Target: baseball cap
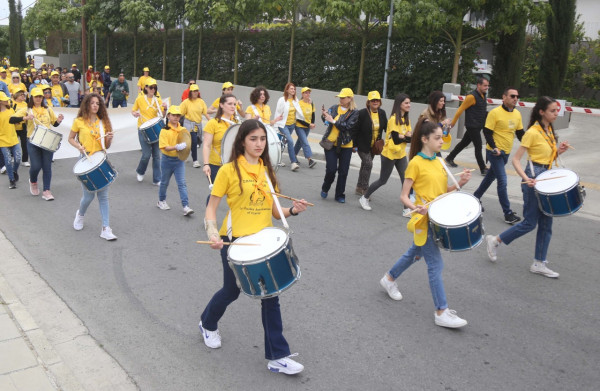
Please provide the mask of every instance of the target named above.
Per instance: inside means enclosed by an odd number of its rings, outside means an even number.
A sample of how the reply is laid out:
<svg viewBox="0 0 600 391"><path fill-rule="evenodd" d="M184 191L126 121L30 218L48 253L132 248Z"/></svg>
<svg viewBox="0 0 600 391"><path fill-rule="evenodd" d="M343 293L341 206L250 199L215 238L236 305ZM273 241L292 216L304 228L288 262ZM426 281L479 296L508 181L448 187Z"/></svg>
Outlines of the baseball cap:
<svg viewBox="0 0 600 391"><path fill-rule="evenodd" d="M335 96L338 97L343 98L348 97L354 97L354 93L353 93L352 89L348 88L343 88L338 95Z"/></svg>

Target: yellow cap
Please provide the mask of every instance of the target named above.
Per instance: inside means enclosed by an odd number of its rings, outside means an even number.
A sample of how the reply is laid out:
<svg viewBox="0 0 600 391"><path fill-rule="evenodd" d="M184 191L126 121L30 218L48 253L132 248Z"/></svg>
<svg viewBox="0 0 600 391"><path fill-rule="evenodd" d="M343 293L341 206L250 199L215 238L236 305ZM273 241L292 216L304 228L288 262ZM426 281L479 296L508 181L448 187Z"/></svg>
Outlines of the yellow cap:
<svg viewBox="0 0 600 391"><path fill-rule="evenodd" d="M72 64L72 67L77 67L77 64Z"/></svg>
<svg viewBox="0 0 600 391"><path fill-rule="evenodd" d="M148 67L144 67L143 70L145 72L150 72L149 68Z"/></svg>
<svg viewBox="0 0 600 391"><path fill-rule="evenodd" d="M29 71L37 73L37 69L35 68L31 68L31 70Z"/></svg>
<svg viewBox="0 0 600 391"><path fill-rule="evenodd" d="M43 92L42 89L38 88L33 88L31 92L31 96L33 97L38 96L43 96Z"/></svg>
<svg viewBox="0 0 600 391"><path fill-rule="evenodd" d="M15 72L14 71L11 75L12 78L16 77L20 77L19 73Z"/></svg>
<svg viewBox="0 0 600 391"><path fill-rule="evenodd" d="M9 99L7 95L2 91L0 91L0 101L8 101Z"/></svg>
<svg viewBox="0 0 600 391"><path fill-rule="evenodd" d="M41 65L42 67L47 65L45 64L47 63L42 63Z"/></svg>
<svg viewBox="0 0 600 391"><path fill-rule="evenodd" d="M51 76L55 76L55 75L59 76L59 73L56 71L52 71L51 74Z"/></svg>
<svg viewBox="0 0 600 391"><path fill-rule="evenodd" d="M224 82L222 86L222 90L225 89L229 88L233 88L235 86L230 82Z"/></svg>
<svg viewBox="0 0 600 391"><path fill-rule="evenodd" d="M157 85L157 81L155 79L151 78L147 78L145 84L146 86Z"/></svg>
<svg viewBox="0 0 600 391"><path fill-rule="evenodd" d="M49 90L53 89L52 88L51 86L47 84L43 84L42 87L41 85L42 91Z"/></svg>
<svg viewBox="0 0 600 391"><path fill-rule="evenodd" d="M0 73L6 72L6 69L4 67L0 67Z"/></svg>
<svg viewBox="0 0 600 391"><path fill-rule="evenodd" d="M338 95L335 96L342 98L349 97L354 97L354 93L353 93L352 89L348 88L343 88Z"/></svg>
<svg viewBox="0 0 600 391"><path fill-rule="evenodd" d="M48 71L44 70L43 69L42 74L47 74L47 72Z"/></svg>
<svg viewBox="0 0 600 391"><path fill-rule="evenodd" d="M106 70L110 70L110 68L107 64L104 68Z"/></svg>
<svg viewBox="0 0 600 391"><path fill-rule="evenodd" d="M179 106L175 105L171 105L168 110L168 114L177 115L181 115L181 111Z"/></svg>
<svg viewBox="0 0 600 391"><path fill-rule="evenodd" d="M89 64L88 69L93 69L93 67L94 66L90 65Z"/></svg>
<svg viewBox="0 0 600 391"><path fill-rule="evenodd" d="M308 87L304 87L301 89L301 93L303 93L307 91L311 91L312 90Z"/></svg>
<svg viewBox="0 0 600 391"><path fill-rule="evenodd" d="M378 91L370 91L367 96L367 99L370 100L381 100L381 97Z"/></svg>
<svg viewBox="0 0 600 391"><path fill-rule="evenodd" d="M199 91L199 88L197 84L193 84L191 85L190 85L189 89L190 93L192 91Z"/></svg>

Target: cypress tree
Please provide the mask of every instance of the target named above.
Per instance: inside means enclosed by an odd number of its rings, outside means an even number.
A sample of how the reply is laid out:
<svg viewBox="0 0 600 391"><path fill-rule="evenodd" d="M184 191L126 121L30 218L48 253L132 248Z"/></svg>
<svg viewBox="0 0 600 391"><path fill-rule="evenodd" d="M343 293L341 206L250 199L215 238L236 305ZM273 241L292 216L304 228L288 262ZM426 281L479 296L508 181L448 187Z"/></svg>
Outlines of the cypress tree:
<svg viewBox="0 0 600 391"><path fill-rule="evenodd" d="M19 66L24 67L26 64L26 47L24 35L22 32L23 19L22 10L22 5L21 0L18 0L17 5L18 32L20 42L19 47Z"/></svg>
<svg viewBox="0 0 600 391"><path fill-rule="evenodd" d="M14 0L9 0L9 33L10 61L12 66L20 66L20 45L21 41L18 21L17 12Z"/></svg>
<svg viewBox="0 0 600 391"><path fill-rule="evenodd" d="M495 87L490 90L490 96L499 98L505 86L513 86L518 89L521 84L521 77L523 62L525 54L527 16L524 15L514 22L519 25L517 29L514 33L504 33L500 35L495 48L496 51L493 66L493 72L491 78L490 84Z"/></svg>

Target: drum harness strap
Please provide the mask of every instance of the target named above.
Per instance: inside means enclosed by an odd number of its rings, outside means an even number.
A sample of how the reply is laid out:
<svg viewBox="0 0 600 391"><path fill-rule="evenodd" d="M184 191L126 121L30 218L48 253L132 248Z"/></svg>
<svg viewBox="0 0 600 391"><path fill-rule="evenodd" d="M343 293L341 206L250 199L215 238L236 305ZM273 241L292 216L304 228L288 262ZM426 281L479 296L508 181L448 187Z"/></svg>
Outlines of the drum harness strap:
<svg viewBox="0 0 600 391"><path fill-rule="evenodd" d="M456 189L460 191L461 188L457 181L455 177L450 171L449 169L445 163L443 158L439 157L438 158L438 159L447 173L448 175L456 186Z"/></svg>

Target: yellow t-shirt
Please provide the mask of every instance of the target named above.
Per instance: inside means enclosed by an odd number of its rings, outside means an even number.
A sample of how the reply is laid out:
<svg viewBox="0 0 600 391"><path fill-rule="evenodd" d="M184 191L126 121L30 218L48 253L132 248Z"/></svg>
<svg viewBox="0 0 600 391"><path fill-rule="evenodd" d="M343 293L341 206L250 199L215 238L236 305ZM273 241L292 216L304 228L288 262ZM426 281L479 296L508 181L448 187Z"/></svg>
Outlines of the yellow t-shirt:
<svg viewBox="0 0 600 391"><path fill-rule="evenodd" d="M511 112L506 111L502 106L499 106L489 112L485 123L485 127L493 131L493 138L497 148L504 151L506 154L510 154L512 149L515 132L523 129L522 119L520 112L515 109ZM487 150L492 150L489 145L486 145Z"/></svg>
<svg viewBox="0 0 600 391"><path fill-rule="evenodd" d="M312 116L315 110L314 111L314 106L312 102L311 103L307 103L303 100L299 100L299 105L301 109L304 116L306 122L310 124ZM296 122L296 126L299 127L303 128L307 128L308 127L304 125L299 122Z"/></svg>
<svg viewBox="0 0 600 391"><path fill-rule="evenodd" d="M11 84L11 79L8 75L7 73L7 76L5 78L1 78L0 76L0 80L4 82L4 83L8 85L10 82Z"/></svg>
<svg viewBox="0 0 600 391"><path fill-rule="evenodd" d="M52 91L52 96L57 98L59 102L61 107L67 106L65 105L67 104L62 101L63 96L63 92L62 88L60 84L56 84L58 85L53 85L51 89Z"/></svg>
<svg viewBox="0 0 600 391"><path fill-rule="evenodd" d="M218 120L214 118L209 120L207 124L203 130L206 133L212 134L213 138L209 157L209 164L220 166L221 164L221 142L226 132L231 125L227 122L223 120Z"/></svg>
<svg viewBox="0 0 600 391"><path fill-rule="evenodd" d="M289 109L288 114L285 125L288 126L288 125L292 125L295 123L296 119L296 110L292 99L288 99Z"/></svg>
<svg viewBox="0 0 600 391"><path fill-rule="evenodd" d="M144 76L144 75L139 77L137 85L141 88L143 95L143 90L145 86L146 80L151 77L149 76Z"/></svg>
<svg viewBox="0 0 600 391"><path fill-rule="evenodd" d="M14 125L9 123L10 117L15 114L14 110L12 108L8 108L0 112L0 147L11 147L19 143L19 140Z"/></svg>
<svg viewBox="0 0 600 391"><path fill-rule="evenodd" d="M46 127L51 128L56 121L57 117L51 107L46 108L40 107L38 108L34 107L30 109L25 106L25 108L18 110L14 116L17 117L23 117L27 115L29 110L31 110L36 120L36 123L32 120L27 121L27 137L29 138L33 132L36 124L40 123Z"/></svg>
<svg viewBox="0 0 600 391"><path fill-rule="evenodd" d="M17 84L9 83L8 86L9 91L11 95L14 95L17 91L21 90L27 92L27 89L24 83L20 82L22 83Z"/></svg>
<svg viewBox="0 0 600 391"><path fill-rule="evenodd" d="M405 178L414 180L412 187L416 194L416 205L421 205L426 203L447 192L448 185L447 178L447 173L438 158L433 160L429 160L417 155L413 159L409 161L405 174Z"/></svg>
<svg viewBox="0 0 600 391"><path fill-rule="evenodd" d="M248 175L245 170L240 167L243 191L240 195L239 179L236 171L233 162L229 162L221 167L217 174L211 194L218 197L227 196L227 202L231 211L231 217L232 235L235 237L247 236L258 232L264 228L272 226L272 208L273 202L272 195L268 192L269 187L266 181L266 171L263 177L262 188L267 189L266 195L260 192L255 192L255 180ZM228 216L226 215L220 230L219 234L223 236L227 235L227 224ZM264 172L264 166L258 165L249 165L250 169L258 171L260 166Z"/></svg>
<svg viewBox="0 0 600 391"><path fill-rule="evenodd" d="M271 114L271 110L269 106L264 104L257 104L255 105L254 106L259 116L263 123L270 125ZM250 114L253 119L256 115L252 106L251 104L250 106L248 106L245 112L246 114Z"/></svg>
<svg viewBox="0 0 600 391"><path fill-rule="evenodd" d="M373 146L375 141L377 138L379 134L380 125L379 120L379 113L377 112L371 112L371 119L373 124L372 128L373 130L373 134L371 142L371 146Z"/></svg>
<svg viewBox="0 0 600 391"><path fill-rule="evenodd" d="M395 114L393 114L388 121L386 135L385 143L384 147L382 151L382 155L391 160L396 160L404 158L406 155L406 142L403 142L397 145L393 143L392 134L393 131L397 132L398 134L402 136L411 130L410 122L407 124L397 124Z"/></svg>
<svg viewBox="0 0 600 391"><path fill-rule="evenodd" d="M139 95L136 99L133 106L132 111L139 110L141 115L138 118L138 129L145 122L153 119L162 114L159 110L162 104L162 100L158 97L155 99L149 100L146 95Z"/></svg>
<svg viewBox="0 0 600 391"><path fill-rule="evenodd" d="M193 100L189 99L189 98L182 102L180 106L181 114L185 116L187 120L197 123L201 123L203 115L207 113L207 107L203 99L199 98Z"/></svg>
<svg viewBox="0 0 600 391"><path fill-rule="evenodd" d="M167 129L165 128L161 130L159 138L159 147L162 153L167 156L174 157L178 156L176 150L170 151L166 151L164 148L167 146L175 146L177 143L177 139L180 133L184 128L178 124L177 128L173 128Z"/></svg>
<svg viewBox="0 0 600 391"><path fill-rule="evenodd" d="M23 109L27 109L27 102L23 101L21 102L15 102L12 104L17 106L16 107L15 112L19 112L18 111ZM15 128L15 130L19 131L23 130L24 122L21 122L17 124L14 124Z"/></svg>
<svg viewBox="0 0 600 391"><path fill-rule="evenodd" d="M553 153L552 148L548 141L552 142L552 138L548 136L548 140L544 136L541 132L545 132L541 126L537 122L526 131L521 141L521 146L526 147L530 159L534 162L546 165L552 164ZM555 140L554 142L556 148L557 148Z"/></svg>
<svg viewBox="0 0 600 391"><path fill-rule="evenodd" d="M90 155L103 149L100 139L101 135L100 128L100 120L96 119L95 123L90 123L82 117L77 117L73 122L71 129L71 131L77 133L79 142L85 149L88 154Z"/></svg>
<svg viewBox="0 0 600 391"><path fill-rule="evenodd" d="M337 146L337 141L339 134L339 129L334 125L327 139L335 143L333 144ZM337 115L333 118L337 121L339 117L348 111L349 110L344 108L340 105L339 104L337 111ZM353 147L353 143L351 140L350 142L344 145L342 145L342 148L351 148Z"/></svg>

